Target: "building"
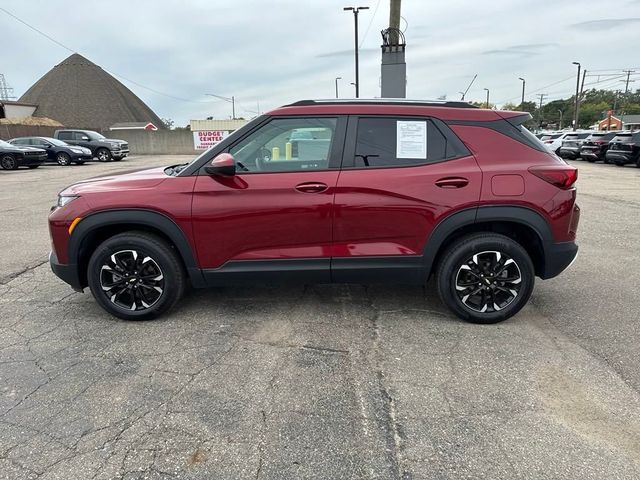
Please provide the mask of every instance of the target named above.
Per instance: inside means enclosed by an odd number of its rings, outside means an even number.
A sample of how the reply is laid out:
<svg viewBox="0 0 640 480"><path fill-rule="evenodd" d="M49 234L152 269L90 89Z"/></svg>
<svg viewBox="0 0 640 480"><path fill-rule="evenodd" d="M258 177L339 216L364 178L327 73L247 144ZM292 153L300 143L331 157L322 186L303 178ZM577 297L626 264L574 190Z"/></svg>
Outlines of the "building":
<svg viewBox="0 0 640 480"><path fill-rule="evenodd" d="M622 130L640 130L640 115L624 115L621 117L622 123Z"/></svg>
<svg viewBox="0 0 640 480"><path fill-rule="evenodd" d="M622 130L622 120L619 118L612 115L609 117L604 118L604 119L599 121L597 125L597 130L603 131L612 130Z"/></svg>
<svg viewBox="0 0 640 480"><path fill-rule="evenodd" d="M0 100L0 119L6 118L7 119L18 119L30 117L33 115L38 105L5 100Z"/></svg>
<svg viewBox="0 0 640 480"><path fill-rule="evenodd" d="M165 128L160 118L141 100L133 92L104 70L79 54L73 54L54 67L33 85L20 97L19 102L37 106L34 115L54 119L71 128L80 128L98 130L106 130L115 124L133 122L151 123L159 129Z"/></svg>

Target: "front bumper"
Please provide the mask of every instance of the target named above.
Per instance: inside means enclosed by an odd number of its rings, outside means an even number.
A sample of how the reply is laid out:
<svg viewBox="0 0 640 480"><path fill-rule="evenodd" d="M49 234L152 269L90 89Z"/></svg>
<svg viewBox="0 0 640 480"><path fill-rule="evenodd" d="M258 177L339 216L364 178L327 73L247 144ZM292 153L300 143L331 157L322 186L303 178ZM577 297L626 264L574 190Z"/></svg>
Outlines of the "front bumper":
<svg viewBox="0 0 640 480"><path fill-rule="evenodd" d="M548 245L545 249L545 261L544 270L540 273L540 278L545 279L556 277L570 266L577 257L578 249L578 245L574 242L562 242Z"/></svg>
<svg viewBox="0 0 640 480"><path fill-rule="evenodd" d="M41 155L25 155L18 159L18 166L31 166L42 165L47 158L47 154Z"/></svg>
<svg viewBox="0 0 640 480"><path fill-rule="evenodd" d="M59 278L70 285L75 291L82 292L84 287L81 282L79 276L78 266L73 264L65 265L59 263L55 253L52 250L49 255L49 263L54 274Z"/></svg>
<svg viewBox="0 0 640 480"><path fill-rule="evenodd" d="M93 156L91 153L86 154L82 153L77 153L73 152L69 154L72 160L72 161L76 161L80 160L83 161L87 161L92 160Z"/></svg>

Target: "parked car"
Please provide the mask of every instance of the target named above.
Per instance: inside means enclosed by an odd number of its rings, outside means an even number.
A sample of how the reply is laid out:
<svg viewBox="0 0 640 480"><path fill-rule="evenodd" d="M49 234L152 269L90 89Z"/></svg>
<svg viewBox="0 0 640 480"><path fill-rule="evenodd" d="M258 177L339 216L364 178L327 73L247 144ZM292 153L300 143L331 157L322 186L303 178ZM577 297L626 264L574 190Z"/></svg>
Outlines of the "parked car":
<svg viewBox="0 0 640 480"><path fill-rule="evenodd" d="M88 148L92 151L92 156L98 158L98 160L104 162L113 160L118 161L129 155L129 148L128 143L122 140L114 139L109 139L96 132L87 130L76 130L67 129L63 130L55 130L54 137L65 142L70 145L76 145Z"/></svg>
<svg viewBox="0 0 640 480"><path fill-rule="evenodd" d="M86 161L93 158L92 152L88 148L77 146L71 146L60 140L54 138L44 137L23 137L13 139L9 141L12 145L23 146L33 146L45 150L47 154L47 160L55 162L63 166L70 165L71 163L82 164Z"/></svg>
<svg viewBox="0 0 640 480"><path fill-rule="evenodd" d="M33 169L38 168L45 161L47 156L45 151L37 148L13 145L7 142L0 140L0 166L6 170L14 170L22 166L23 166Z"/></svg>
<svg viewBox="0 0 640 480"><path fill-rule="evenodd" d="M616 136L617 132L593 132L590 136L586 138L580 148L580 156L581 158L590 162L603 161L608 164L605 155L609 147L609 142Z"/></svg>
<svg viewBox="0 0 640 480"><path fill-rule="evenodd" d="M614 163L619 166L622 166L629 163L635 163L640 169L640 131L635 132L620 132L610 141L608 150L606 153L606 158L609 163Z"/></svg>
<svg viewBox="0 0 640 480"><path fill-rule="evenodd" d="M579 132L567 131L565 132L559 132L542 136L541 140L547 147L550 151L559 155L561 146L563 141L579 133L586 133L581 131Z"/></svg>
<svg viewBox="0 0 640 480"><path fill-rule="evenodd" d="M561 158L570 159L574 160L580 157L580 149L585 140L590 136L592 132L572 132L574 133L567 134L562 141L561 146L559 149L558 154Z"/></svg>
<svg viewBox="0 0 640 480"><path fill-rule="evenodd" d="M188 164L92 179L63 189L49 218L53 249L49 258L53 272L77 290L89 287L98 303L108 312L123 319L151 319L170 309L181 297L188 282L194 287L260 283L365 283L388 282L423 285L433 275L441 299L459 318L478 323L494 323L513 316L529 301L535 278L555 277L572 263L578 250L575 240L580 211L575 202L577 170L552 154L522 124L532 117L527 113L477 109L464 102L428 102L379 100L300 101L274 110L255 119ZM305 128L315 131L313 140L300 140L294 156L281 158L292 136L303 139Z"/></svg>

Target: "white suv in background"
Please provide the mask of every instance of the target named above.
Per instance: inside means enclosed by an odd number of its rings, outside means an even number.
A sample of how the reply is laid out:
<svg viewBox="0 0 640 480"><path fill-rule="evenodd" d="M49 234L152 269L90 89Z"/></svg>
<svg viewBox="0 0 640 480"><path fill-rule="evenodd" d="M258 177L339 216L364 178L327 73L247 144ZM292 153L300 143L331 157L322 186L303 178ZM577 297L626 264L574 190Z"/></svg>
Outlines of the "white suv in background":
<svg viewBox="0 0 640 480"><path fill-rule="evenodd" d="M592 133L587 130L579 130L575 132L571 131L559 132L543 135L540 139L551 152L558 154L561 147L563 141L569 139L579 133Z"/></svg>

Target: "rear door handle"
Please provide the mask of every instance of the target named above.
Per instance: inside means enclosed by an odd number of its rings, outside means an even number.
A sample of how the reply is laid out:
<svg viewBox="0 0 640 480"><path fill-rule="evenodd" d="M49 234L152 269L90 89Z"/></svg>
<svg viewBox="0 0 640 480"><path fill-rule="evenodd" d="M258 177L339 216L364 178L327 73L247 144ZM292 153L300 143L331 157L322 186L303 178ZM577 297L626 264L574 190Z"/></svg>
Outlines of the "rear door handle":
<svg viewBox="0 0 640 480"><path fill-rule="evenodd" d="M320 182L307 182L298 185L294 188L298 191L304 193L320 193L325 191L328 189L328 185Z"/></svg>
<svg viewBox="0 0 640 480"><path fill-rule="evenodd" d="M441 188L453 189L454 188L461 188L467 186L469 182L468 179L461 177L445 177L447 178L442 178L436 181L435 185Z"/></svg>

